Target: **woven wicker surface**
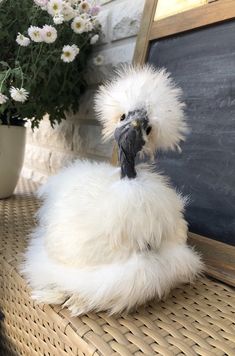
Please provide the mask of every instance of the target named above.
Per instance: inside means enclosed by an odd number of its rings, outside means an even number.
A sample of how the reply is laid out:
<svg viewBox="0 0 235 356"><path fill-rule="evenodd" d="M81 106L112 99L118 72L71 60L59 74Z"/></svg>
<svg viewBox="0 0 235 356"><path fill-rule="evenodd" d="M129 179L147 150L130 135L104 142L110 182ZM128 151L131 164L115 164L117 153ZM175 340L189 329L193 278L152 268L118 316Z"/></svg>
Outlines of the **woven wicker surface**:
<svg viewBox="0 0 235 356"><path fill-rule="evenodd" d="M5 356L12 355L107 355L167 355L201 355L205 356L220 355L235 355L235 291L221 283L203 277L193 285L176 289L166 301L161 303L153 302L129 316L110 317L106 313L90 314L75 318L70 317L68 311L59 307L47 306L38 306L30 299L28 289L16 269L18 265L27 242L27 234L33 227L35 223L33 215L39 204L33 193L37 186L28 180L21 180L16 193L12 198L0 201L0 309L6 317L0 323L0 354Z"/></svg>

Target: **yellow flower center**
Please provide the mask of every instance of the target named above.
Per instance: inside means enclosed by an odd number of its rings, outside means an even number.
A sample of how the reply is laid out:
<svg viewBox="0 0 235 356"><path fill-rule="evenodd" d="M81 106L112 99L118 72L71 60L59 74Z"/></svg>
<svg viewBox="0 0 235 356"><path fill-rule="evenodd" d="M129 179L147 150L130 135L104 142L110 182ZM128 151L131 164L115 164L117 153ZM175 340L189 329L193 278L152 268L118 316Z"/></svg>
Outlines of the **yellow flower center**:
<svg viewBox="0 0 235 356"><path fill-rule="evenodd" d="M53 34L49 31L48 33L47 31L47 37L51 37L52 35Z"/></svg>
<svg viewBox="0 0 235 356"><path fill-rule="evenodd" d="M67 51L64 52L65 57L70 57L71 56L71 52Z"/></svg>
<svg viewBox="0 0 235 356"><path fill-rule="evenodd" d="M58 5L56 4L53 5L53 10L56 11L58 10Z"/></svg>
<svg viewBox="0 0 235 356"><path fill-rule="evenodd" d="M76 27L77 29L81 28L81 23L79 22L76 23Z"/></svg>

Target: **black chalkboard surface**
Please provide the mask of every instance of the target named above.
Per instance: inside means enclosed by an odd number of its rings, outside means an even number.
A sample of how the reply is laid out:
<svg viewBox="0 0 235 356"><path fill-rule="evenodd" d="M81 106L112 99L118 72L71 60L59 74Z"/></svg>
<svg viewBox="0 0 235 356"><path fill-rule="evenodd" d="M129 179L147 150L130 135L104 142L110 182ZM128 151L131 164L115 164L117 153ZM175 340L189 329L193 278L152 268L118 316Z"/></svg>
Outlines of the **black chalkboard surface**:
<svg viewBox="0 0 235 356"><path fill-rule="evenodd" d="M191 131L185 143L181 145L182 153L170 153L158 155L156 166L171 178L174 185L186 195L190 196L190 202L186 210L186 218L189 223L189 231L235 246L235 20L213 25L181 34L151 42L147 61L157 67L164 67L172 73L172 77L183 90L185 102L187 106L186 113Z"/></svg>

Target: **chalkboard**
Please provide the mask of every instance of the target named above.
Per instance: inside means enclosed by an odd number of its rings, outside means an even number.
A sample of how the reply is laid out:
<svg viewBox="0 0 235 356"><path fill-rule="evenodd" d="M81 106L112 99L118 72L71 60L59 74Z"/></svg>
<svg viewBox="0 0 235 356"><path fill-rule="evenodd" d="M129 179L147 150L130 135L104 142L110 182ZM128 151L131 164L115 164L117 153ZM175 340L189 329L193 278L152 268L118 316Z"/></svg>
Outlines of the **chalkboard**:
<svg viewBox="0 0 235 356"><path fill-rule="evenodd" d="M153 41L150 44L147 61L157 67L164 67L172 73L172 77L183 90L184 100L187 106L186 113L191 131L187 138L186 142L181 145L182 153L162 153L157 156L156 167L170 177L173 184L185 195L190 196L190 202L186 209L186 218L189 223L189 231L235 246L235 21L233 20Z"/></svg>

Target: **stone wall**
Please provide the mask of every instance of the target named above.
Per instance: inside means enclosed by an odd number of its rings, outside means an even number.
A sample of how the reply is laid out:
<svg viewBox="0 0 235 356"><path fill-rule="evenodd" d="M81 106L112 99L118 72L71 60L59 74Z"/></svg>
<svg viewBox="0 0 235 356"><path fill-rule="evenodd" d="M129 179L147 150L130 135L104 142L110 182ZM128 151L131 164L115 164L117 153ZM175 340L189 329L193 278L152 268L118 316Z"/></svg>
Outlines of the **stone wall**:
<svg viewBox="0 0 235 356"><path fill-rule="evenodd" d="M99 15L103 30L101 39L94 49L94 56L101 54L103 58L103 64L99 66L95 66L92 59L89 64L89 68L87 71L87 79L89 84L89 88L82 100L79 112L73 116L68 116L66 121L52 129L47 118L43 120L39 128L32 132L30 128L27 129L27 141L25 161L24 166L22 171L22 175L35 181L44 182L48 176L56 173L59 169L75 159L84 157L96 160L107 160L111 157L113 143L102 143L101 134L101 128L95 117L93 110L93 98L96 87L104 79L109 77L112 73L114 68L122 63L130 63L132 59L137 35L143 10L144 0L100 0L102 7L101 13Z"/></svg>

